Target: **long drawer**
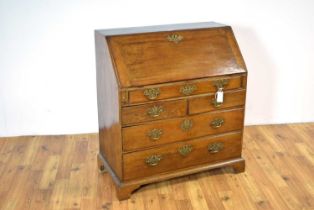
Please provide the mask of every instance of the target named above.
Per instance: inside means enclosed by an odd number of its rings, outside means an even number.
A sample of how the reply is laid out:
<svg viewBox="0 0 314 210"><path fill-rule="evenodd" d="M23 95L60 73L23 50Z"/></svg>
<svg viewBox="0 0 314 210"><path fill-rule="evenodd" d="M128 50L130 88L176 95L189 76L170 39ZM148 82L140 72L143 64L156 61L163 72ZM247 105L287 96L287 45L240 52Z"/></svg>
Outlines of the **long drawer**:
<svg viewBox="0 0 314 210"><path fill-rule="evenodd" d="M123 159L124 179L126 180L140 178L171 171L182 168L196 166L202 164L218 162L229 159L236 158L241 156L241 143L242 132L234 132L228 134L209 137L203 137L198 139L161 146L157 148L150 149L138 152L128 153L123 155Z"/></svg>
<svg viewBox="0 0 314 210"><path fill-rule="evenodd" d="M221 84L224 88L224 90L228 90L235 89L243 87L243 82L244 76L232 76L226 77L218 77L213 79L199 80L194 81L180 82L169 85L165 85L159 86L160 85L151 86L141 89L130 90L129 95L129 103L131 104L144 103L148 101L155 101L159 100L172 98L183 97L193 95L209 93L213 93L217 91L217 85Z"/></svg>
<svg viewBox="0 0 314 210"><path fill-rule="evenodd" d="M156 121L140 125L122 128L123 144L123 151L130 151L134 150L178 141L192 138L238 130L242 129L243 123L244 112L243 108L237 108L239 109L226 110L214 112L199 114L180 118Z"/></svg>

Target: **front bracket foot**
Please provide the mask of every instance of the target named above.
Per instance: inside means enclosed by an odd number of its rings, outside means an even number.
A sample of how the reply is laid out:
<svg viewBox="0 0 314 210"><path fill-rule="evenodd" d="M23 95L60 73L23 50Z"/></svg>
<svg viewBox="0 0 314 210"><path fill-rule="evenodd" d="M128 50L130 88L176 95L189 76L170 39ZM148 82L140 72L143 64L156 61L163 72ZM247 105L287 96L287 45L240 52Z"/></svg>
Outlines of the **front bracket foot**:
<svg viewBox="0 0 314 210"><path fill-rule="evenodd" d="M245 161L243 158L242 161L240 161L236 163L235 163L231 166L234 170L234 173L241 173L245 171Z"/></svg>
<svg viewBox="0 0 314 210"><path fill-rule="evenodd" d="M134 191L140 187L140 185L129 185L121 187L116 187L116 191L117 197L120 201L121 200L129 199L133 191Z"/></svg>

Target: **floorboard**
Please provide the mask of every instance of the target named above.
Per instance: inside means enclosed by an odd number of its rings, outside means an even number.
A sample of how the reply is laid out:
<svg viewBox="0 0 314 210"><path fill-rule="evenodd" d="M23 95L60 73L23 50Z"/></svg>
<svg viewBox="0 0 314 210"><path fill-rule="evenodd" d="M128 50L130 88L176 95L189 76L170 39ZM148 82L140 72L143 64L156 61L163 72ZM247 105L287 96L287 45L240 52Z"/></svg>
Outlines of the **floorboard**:
<svg viewBox="0 0 314 210"><path fill-rule="evenodd" d="M145 186L136 191L129 200L119 202L116 197L114 185L108 174L99 174L97 169L96 156L98 149L98 134L51 136L35 136L0 138L0 210L7 210L62 210L96 209L109 210L139 210L143 209L154 210L198 210L207 209L230 210L266 209L283 210L314 210L314 123L298 124L251 126L245 128L243 144L243 156L246 160L246 172L234 175L229 168L218 169Z"/></svg>

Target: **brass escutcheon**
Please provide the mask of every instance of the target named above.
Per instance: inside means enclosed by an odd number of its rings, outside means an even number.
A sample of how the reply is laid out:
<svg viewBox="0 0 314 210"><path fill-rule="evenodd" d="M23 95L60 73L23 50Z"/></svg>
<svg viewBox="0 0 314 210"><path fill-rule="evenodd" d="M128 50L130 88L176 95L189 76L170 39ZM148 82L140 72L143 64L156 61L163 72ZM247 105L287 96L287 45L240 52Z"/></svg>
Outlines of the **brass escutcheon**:
<svg viewBox="0 0 314 210"><path fill-rule="evenodd" d="M157 129L156 128L152 129L152 130L147 133L149 134L147 134L150 139L155 141L156 140L160 139L161 135L163 134L163 130L161 129Z"/></svg>
<svg viewBox="0 0 314 210"><path fill-rule="evenodd" d="M210 124L212 128L218 128L222 126L224 122L224 119L220 118L216 118L218 119L214 119L211 123L212 124Z"/></svg>
<svg viewBox="0 0 314 210"><path fill-rule="evenodd" d="M215 142L217 143L213 143L208 145L208 149L209 153L216 153L220 151L224 148L224 144L221 142Z"/></svg>
<svg viewBox="0 0 314 210"><path fill-rule="evenodd" d="M151 117L156 117L160 116L160 114L164 111L162 106L154 106L152 107L147 110L147 114Z"/></svg>
<svg viewBox="0 0 314 210"><path fill-rule="evenodd" d="M185 95L190 95L197 89L196 85L192 84L187 84L185 85L180 88L180 92Z"/></svg>
<svg viewBox="0 0 314 210"><path fill-rule="evenodd" d="M189 119L184 119L181 124L181 126L180 126L182 130L186 132L187 131L191 129L193 125L193 121Z"/></svg>
<svg viewBox="0 0 314 210"><path fill-rule="evenodd" d="M159 95L160 93L160 89L158 88L148 88L150 89L145 89L144 92L144 97L145 95L148 99L152 100L156 99Z"/></svg>
<svg viewBox="0 0 314 210"><path fill-rule="evenodd" d="M160 155L153 155L149 157L148 156L145 160L145 163L150 166L157 166L162 159L162 156Z"/></svg>
<svg viewBox="0 0 314 210"><path fill-rule="evenodd" d="M177 44L181 41L183 40L183 36L176 34L171 34L167 36L168 41L173 42Z"/></svg>
<svg viewBox="0 0 314 210"><path fill-rule="evenodd" d="M186 156L190 153L191 153L193 148L192 145L185 145L181 147L178 149L178 151L182 156Z"/></svg>

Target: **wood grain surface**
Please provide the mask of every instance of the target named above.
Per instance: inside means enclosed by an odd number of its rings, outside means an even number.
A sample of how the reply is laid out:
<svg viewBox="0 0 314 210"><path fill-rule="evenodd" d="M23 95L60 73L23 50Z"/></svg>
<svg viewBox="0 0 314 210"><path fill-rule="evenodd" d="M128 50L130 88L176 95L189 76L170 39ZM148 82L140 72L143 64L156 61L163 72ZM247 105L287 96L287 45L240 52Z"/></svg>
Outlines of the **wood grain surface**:
<svg viewBox="0 0 314 210"><path fill-rule="evenodd" d="M245 100L246 90L244 89L239 89L237 90L224 92L223 101L221 105L217 107L214 102L215 100L215 94L209 94L205 96L195 97L191 98L188 100L189 104L189 114L193 114L211 111L219 109L223 109L233 107L239 106L243 106L245 104Z"/></svg>
<svg viewBox="0 0 314 210"><path fill-rule="evenodd" d="M116 65L118 74L122 87L131 87L194 79L217 76L227 75L246 72L246 68L232 32L231 27L227 26L225 27L194 30L185 29L180 31L164 32L148 33L117 36L110 36L107 38L109 47L112 53L113 59ZM178 42L169 41L168 37L172 35L180 36L182 40Z"/></svg>
<svg viewBox="0 0 314 210"><path fill-rule="evenodd" d="M235 109L212 112L179 118L170 119L162 120L151 122L141 125L126 127L122 129L123 142L123 147L124 151L129 151L152 146L161 145L167 143L175 142L203 136L217 134L231 131L240 130L243 128L243 108L238 108L240 109ZM164 132L158 140L152 141L147 134L154 129L160 129ZM212 128L210 123L217 119L223 119L224 121L221 127L217 128ZM182 130L182 123L186 120L190 120L193 126L187 131Z"/></svg>
<svg viewBox="0 0 314 210"><path fill-rule="evenodd" d="M185 168L193 166L198 166L202 164L220 162L235 158L241 158L241 144L242 132L233 132L227 134L215 136L199 138L187 141L163 145L163 146L146 150L124 154L123 158L124 178L126 180L134 179L147 176L153 176L164 172L173 171L181 168ZM145 159L153 155L157 155L161 156L161 161L155 166L151 166L145 163ZM222 149L214 153L208 151L208 147L216 143L224 144ZM185 146L191 147L191 151L185 155L180 154L179 149Z"/></svg>
<svg viewBox="0 0 314 210"><path fill-rule="evenodd" d="M181 82L168 83L159 85L150 86L142 88L137 88L129 91L129 100L130 104L135 104L158 100L174 98L183 97L187 96L181 93L180 89L186 85L195 85L195 90L189 95L194 95L210 93L214 93L217 91L217 87L215 86L215 82L219 80L223 80L224 79L228 81L228 84L224 86L224 90L229 90L236 89L242 87L243 80L247 79L246 78L246 74L235 74L237 75L217 77L208 79L208 78L204 79L196 80ZM148 99L142 92L149 87L150 88L159 88L160 93L156 99L152 100Z"/></svg>
<svg viewBox="0 0 314 210"><path fill-rule="evenodd" d="M314 123L308 124L273 125L269 126L251 126L245 128L243 143L243 156L246 160L246 169L244 173L236 174L230 173L231 168L223 168L145 186L132 195L130 200L118 201L115 194L115 186L108 174L99 174L97 168L98 138L97 134L62 136L39 136L0 138L0 210L56 210L60 209L75 210L81 209L88 210L98 209L105 210L113 209L122 210L139 210L144 209L150 210L169 209L173 210L232 209L257 209L292 210L301 209L314 210Z"/></svg>
<svg viewBox="0 0 314 210"><path fill-rule="evenodd" d="M209 23L192 25L185 28L175 27L170 30L160 27L160 31L148 31L153 28L142 28L136 33L132 30L126 29L130 34L124 33L119 35L115 32L95 30L97 75L97 89L99 124L99 148L98 163L101 172L105 168L115 182L119 199L128 199L131 192L140 186L154 182L190 174L220 167L233 167L238 173L245 169L245 161L241 156L241 140L234 142L224 142L226 146L223 152L212 156L213 160L206 160L207 164L180 165L176 156L171 156L174 161L162 166L162 169L155 174L148 170L140 171L144 160L152 166L161 158L152 154L147 160L142 156L152 152L164 148L163 153L172 153L183 143L192 139L234 131L242 132L244 119L245 84L247 73L245 64L231 27ZM238 99L230 98L224 109L202 109L208 100L196 101L193 105L194 110L189 110L189 99L208 95L222 90L226 91L243 89L243 93ZM202 145L202 151L206 149L205 145L195 143L194 147ZM170 148L163 147L171 142L174 146ZM215 151L219 145L215 144L211 150ZM197 162L200 158L191 158ZM128 166L123 162L128 159ZM178 167L171 167L172 163ZM189 150L188 147L181 150ZM223 161L216 158L221 157ZM141 171L143 175L138 176ZM208 24L208 28L203 27Z"/></svg>
<svg viewBox="0 0 314 210"><path fill-rule="evenodd" d="M120 104L119 85L114 72L113 67L113 63L111 62L109 50L107 44L104 37L96 33L95 36L96 47L97 87L98 118L99 131L99 135L100 153L106 158L117 175L121 178L122 176L122 169L121 165L122 159L121 150L122 146L122 142L116 140L121 138Z"/></svg>
<svg viewBox="0 0 314 210"><path fill-rule="evenodd" d="M180 100L161 102L157 102L153 104L149 104L141 105L137 106L123 107L121 111L121 116L122 124L125 125L129 125L131 124L144 122L157 120L185 116L187 111L187 100L182 99ZM159 113L155 116L148 112L154 108L158 108L161 109L160 113Z"/></svg>

